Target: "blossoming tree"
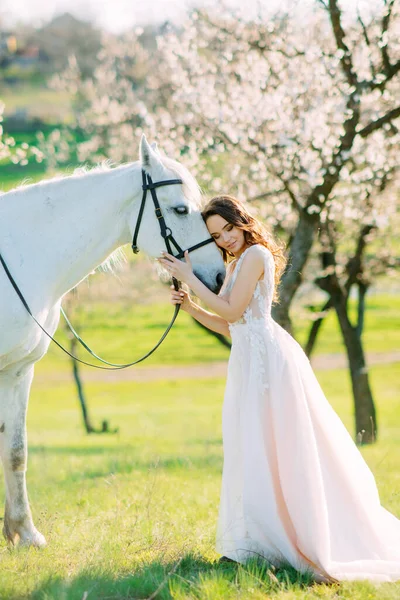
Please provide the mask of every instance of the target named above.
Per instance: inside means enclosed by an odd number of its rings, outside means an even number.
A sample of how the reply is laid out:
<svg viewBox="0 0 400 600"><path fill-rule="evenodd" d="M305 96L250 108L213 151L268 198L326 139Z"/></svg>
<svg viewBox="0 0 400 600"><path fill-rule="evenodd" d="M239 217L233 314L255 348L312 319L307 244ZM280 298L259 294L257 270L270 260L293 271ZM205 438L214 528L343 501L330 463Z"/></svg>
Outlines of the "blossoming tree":
<svg viewBox="0 0 400 600"><path fill-rule="evenodd" d="M275 318L288 329L293 329L288 310L305 277L315 280L315 274L306 265L322 262L317 284L329 294L329 306L336 310L347 351L356 408L356 432L363 432L364 443L375 439L376 421L362 343L362 319L353 326L348 315L348 296L354 284L358 285L371 262L364 260L372 232L394 222L398 211L393 189L397 179L397 158L399 145L400 43L396 33L400 25L399 2L384 0L369 14L350 15L337 0L319 0L306 17L293 11L267 16L260 14L251 19L219 10L195 11L181 30L163 31L158 40L158 52L152 52L142 46L140 34L106 39L98 67L91 79L82 79L75 63L55 83L76 93L76 125L85 132L86 141L78 146L80 160L109 158L129 161L139 132L145 127L151 137L159 137L167 154L182 152L188 165L211 194L225 189L252 202L259 215L287 240L289 261L280 290L281 303L275 307ZM392 249L375 243L372 247L378 260L390 267L394 261L384 259ZM364 296L360 294L359 315L363 314Z"/></svg>

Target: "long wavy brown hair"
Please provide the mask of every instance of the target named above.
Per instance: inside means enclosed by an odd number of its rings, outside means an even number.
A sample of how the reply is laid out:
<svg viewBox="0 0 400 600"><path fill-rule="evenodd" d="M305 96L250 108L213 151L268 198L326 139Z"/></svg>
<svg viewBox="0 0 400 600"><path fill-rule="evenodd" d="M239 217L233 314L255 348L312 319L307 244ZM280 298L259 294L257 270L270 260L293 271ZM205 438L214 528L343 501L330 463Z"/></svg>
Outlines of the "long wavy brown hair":
<svg viewBox="0 0 400 600"><path fill-rule="evenodd" d="M284 253L284 244L275 239L262 223L253 217L246 208L244 204L234 197L229 195L221 195L212 198L201 213L205 223L210 216L219 215L231 224L243 231L246 244L249 246L256 244L264 245L272 254L275 262L275 274L274 279L275 285L273 301L275 302L279 301L278 290L279 283L287 262ZM220 247L225 263L230 263L234 254Z"/></svg>

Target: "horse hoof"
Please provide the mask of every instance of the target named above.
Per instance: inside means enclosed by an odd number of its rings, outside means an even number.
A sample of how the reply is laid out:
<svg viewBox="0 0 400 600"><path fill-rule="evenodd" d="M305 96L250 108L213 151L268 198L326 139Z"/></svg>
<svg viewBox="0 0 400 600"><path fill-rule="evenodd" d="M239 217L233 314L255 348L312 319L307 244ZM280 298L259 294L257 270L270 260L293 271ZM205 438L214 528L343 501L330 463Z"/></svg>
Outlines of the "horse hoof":
<svg viewBox="0 0 400 600"><path fill-rule="evenodd" d="M10 546L17 547L15 546L24 547L32 547L41 548L46 546L47 544L45 537L38 531L36 529L32 531L22 533L15 532L11 533L10 529L3 528L3 534L7 542Z"/></svg>
<svg viewBox="0 0 400 600"><path fill-rule="evenodd" d="M25 536L21 535L19 545L22 547L30 547L41 548L45 547L47 544L45 537L38 531L36 529L35 531L25 535Z"/></svg>
<svg viewBox="0 0 400 600"><path fill-rule="evenodd" d="M11 532L5 527L4 526L2 532L7 544L8 544L15 547L18 541L18 535L16 534L11 534Z"/></svg>
<svg viewBox="0 0 400 600"><path fill-rule="evenodd" d="M218 564L229 563L238 564L237 561L233 560L226 556L221 556L218 561Z"/></svg>

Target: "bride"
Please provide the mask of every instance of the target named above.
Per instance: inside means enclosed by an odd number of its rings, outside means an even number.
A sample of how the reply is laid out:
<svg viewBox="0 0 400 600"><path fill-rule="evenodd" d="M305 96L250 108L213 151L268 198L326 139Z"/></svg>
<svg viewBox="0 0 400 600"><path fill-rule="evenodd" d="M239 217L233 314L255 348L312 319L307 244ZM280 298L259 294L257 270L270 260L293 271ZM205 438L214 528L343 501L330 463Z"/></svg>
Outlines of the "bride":
<svg viewBox="0 0 400 600"><path fill-rule="evenodd" d="M282 249L261 224L249 214L244 205L231 196L220 196L211 200L202 213L206 225L228 264L225 282L218 297L194 275L188 254L183 262L166 253L159 260L171 275L184 282L214 312L209 312L197 305L186 291L171 291L171 300L208 328L232 338L223 410L223 434L224 464L216 549L223 555L222 559L243 563L250 557L261 556L277 566L288 562L300 571L310 571L317 581L353 580L394 581L400 579L400 521L381 506L374 477L341 421L324 396L305 354L295 340L271 318L271 305L277 298L277 285L285 264Z"/></svg>

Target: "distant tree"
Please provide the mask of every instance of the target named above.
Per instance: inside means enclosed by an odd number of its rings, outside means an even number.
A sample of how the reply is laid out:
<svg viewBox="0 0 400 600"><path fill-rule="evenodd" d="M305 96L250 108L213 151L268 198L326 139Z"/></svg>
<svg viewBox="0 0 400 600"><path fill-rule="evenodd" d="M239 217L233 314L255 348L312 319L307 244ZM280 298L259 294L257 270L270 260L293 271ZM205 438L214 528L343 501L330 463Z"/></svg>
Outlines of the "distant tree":
<svg viewBox="0 0 400 600"><path fill-rule="evenodd" d="M86 77L91 76L97 65L97 56L102 44L102 32L91 23L77 18L67 12L55 17L40 28L30 30L24 37L26 45L33 44L39 47L42 56L46 57L46 61L42 65L42 70L50 74L59 72L67 67L69 58L72 54L79 65L82 75Z"/></svg>

